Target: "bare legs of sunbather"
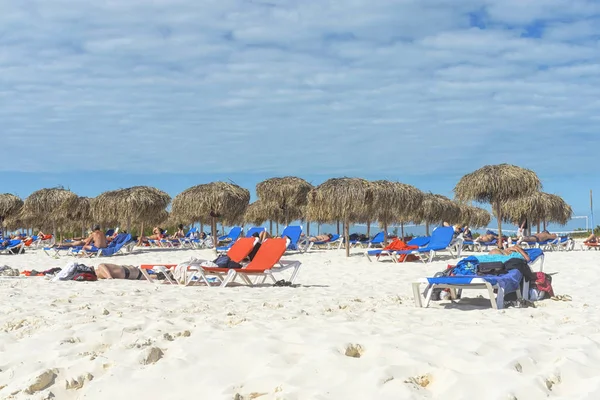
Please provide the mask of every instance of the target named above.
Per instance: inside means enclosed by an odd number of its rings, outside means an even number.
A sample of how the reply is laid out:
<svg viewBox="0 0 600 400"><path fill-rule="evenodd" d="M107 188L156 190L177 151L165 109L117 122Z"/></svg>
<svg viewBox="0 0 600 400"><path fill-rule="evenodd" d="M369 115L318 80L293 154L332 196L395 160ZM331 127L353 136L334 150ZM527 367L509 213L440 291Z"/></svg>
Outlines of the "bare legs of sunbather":
<svg viewBox="0 0 600 400"><path fill-rule="evenodd" d="M531 261L530 260L529 256L520 246L514 245L516 246L508 247L507 249L503 249L497 248L491 250L488 254L492 254L509 255L512 253L516 252L522 255L527 262Z"/></svg>
<svg viewBox="0 0 600 400"><path fill-rule="evenodd" d="M139 280L143 275L139 269L133 266L124 265L108 264L100 264L95 268L96 274L99 279L118 279Z"/></svg>
<svg viewBox="0 0 600 400"><path fill-rule="evenodd" d="M597 237L592 233L589 237L585 239L583 243L586 244L597 244L598 242Z"/></svg>

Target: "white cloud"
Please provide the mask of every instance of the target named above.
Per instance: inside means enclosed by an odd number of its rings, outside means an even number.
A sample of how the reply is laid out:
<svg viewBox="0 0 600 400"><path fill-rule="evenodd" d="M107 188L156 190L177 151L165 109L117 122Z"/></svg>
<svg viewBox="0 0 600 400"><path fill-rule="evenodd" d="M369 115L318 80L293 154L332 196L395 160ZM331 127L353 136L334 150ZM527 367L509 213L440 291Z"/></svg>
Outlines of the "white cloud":
<svg viewBox="0 0 600 400"><path fill-rule="evenodd" d="M599 129L600 57L597 22L600 11L593 1L502 1L406 0L397 2L357 0L247 1L115 1L88 3L71 0L0 2L0 100L1 168L36 171L81 169L86 170L172 171L174 160L183 160L187 171L312 174L327 171L333 174L383 173L396 165L408 165L403 174L433 174L441 169L446 173L469 170L486 163L512 162L550 172L560 159L565 169L575 171L595 161L594 133ZM485 28L470 26L471 12L483 16ZM540 30L540 37L522 37L532 27Z"/></svg>

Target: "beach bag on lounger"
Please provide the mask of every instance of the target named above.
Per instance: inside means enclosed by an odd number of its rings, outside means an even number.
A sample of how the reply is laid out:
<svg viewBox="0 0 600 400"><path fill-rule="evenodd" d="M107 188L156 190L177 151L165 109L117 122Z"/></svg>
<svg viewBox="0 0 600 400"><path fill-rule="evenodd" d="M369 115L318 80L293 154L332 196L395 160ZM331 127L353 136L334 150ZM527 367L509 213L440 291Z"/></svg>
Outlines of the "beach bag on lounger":
<svg viewBox="0 0 600 400"><path fill-rule="evenodd" d="M477 258L473 256L469 256L459 261L453 269L453 274L456 275L468 276L471 275L476 275L478 270L479 262Z"/></svg>
<svg viewBox="0 0 600 400"><path fill-rule="evenodd" d="M499 262L483 262L478 265L477 270L477 275L502 275L508 272L506 267L503 262L497 261Z"/></svg>

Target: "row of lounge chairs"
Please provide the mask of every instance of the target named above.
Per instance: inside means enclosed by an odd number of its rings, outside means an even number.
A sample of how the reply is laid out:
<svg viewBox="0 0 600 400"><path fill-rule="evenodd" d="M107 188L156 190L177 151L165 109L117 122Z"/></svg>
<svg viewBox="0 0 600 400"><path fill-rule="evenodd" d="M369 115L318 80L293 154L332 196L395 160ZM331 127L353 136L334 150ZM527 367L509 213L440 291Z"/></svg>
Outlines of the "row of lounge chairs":
<svg viewBox="0 0 600 400"><path fill-rule="evenodd" d="M263 284L269 277L275 284L277 280L274 274L291 269L291 275L288 281L290 285L294 284L302 264L298 261L281 259L284 254L291 244L291 240L287 238L272 238L265 240L250 263L245 261L253 249L258 239L253 237L239 238L227 251L227 256L233 261L242 264L243 268L225 268L204 266L206 260L195 260L179 265L185 270L185 276L182 282L170 278L178 265L141 265L140 269L144 277L150 282L155 283L160 282L151 275L162 273L166 283L183 285L187 286L199 282L211 287L217 282L217 286L224 287L232 283L239 277L243 283L248 285Z"/></svg>
<svg viewBox="0 0 600 400"><path fill-rule="evenodd" d="M81 246L75 247L44 247L43 250L48 256L56 258L63 256L82 256L86 257L103 256L107 257L127 252L131 252L135 245L130 234L122 233L116 236L108 245L106 248L99 248L85 249Z"/></svg>
<svg viewBox="0 0 600 400"><path fill-rule="evenodd" d="M455 253L457 257L460 257L463 245L462 237L454 238L454 229L451 227L440 227L435 229L430 237L418 237L411 240L406 244L410 246L418 246L418 249L408 250L396 250L374 249L368 249L364 254L371 262L373 257L380 261L385 256L389 256L394 262L398 262L399 256L406 256L402 258L406 261L408 255L413 255L423 262L432 262L436 255L447 250L453 258Z"/></svg>

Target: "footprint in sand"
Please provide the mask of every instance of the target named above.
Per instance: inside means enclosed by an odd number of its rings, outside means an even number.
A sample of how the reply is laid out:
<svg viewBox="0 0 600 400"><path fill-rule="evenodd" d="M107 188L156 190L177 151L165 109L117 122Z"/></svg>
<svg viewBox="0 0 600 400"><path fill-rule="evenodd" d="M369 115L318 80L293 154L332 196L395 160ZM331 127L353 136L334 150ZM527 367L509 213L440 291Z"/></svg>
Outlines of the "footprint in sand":
<svg viewBox="0 0 600 400"><path fill-rule="evenodd" d="M424 374L426 375L421 375L414 377L410 377L404 381L404 383L411 384L415 386L417 386L421 388L426 388L431 384L432 380L432 376L429 374Z"/></svg>
<svg viewBox="0 0 600 400"><path fill-rule="evenodd" d="M561 383L561 378L560 374L556 374L544 379L546 380L545 381L546 386L549 391L552 391L554 386Z"/></svg>
<svg viewBox="0 0 600 400"><path fill-rule="evenodd" d="M344 354L348 357L356 358L360 358L364 354L365 350L360 344L348 344L345 349L345 353Z"/></svg>

